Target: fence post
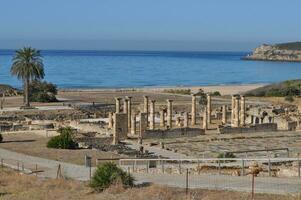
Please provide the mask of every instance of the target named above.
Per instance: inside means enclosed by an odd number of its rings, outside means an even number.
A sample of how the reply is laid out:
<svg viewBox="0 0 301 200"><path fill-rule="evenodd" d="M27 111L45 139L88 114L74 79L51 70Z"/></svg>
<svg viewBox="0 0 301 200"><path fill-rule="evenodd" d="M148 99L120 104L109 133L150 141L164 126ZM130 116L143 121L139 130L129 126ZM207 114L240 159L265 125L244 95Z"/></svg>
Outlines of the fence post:
<svg viewBox="0 0 301 200"><path fill-rule="evenodd" d="M147 160L146 163L146 172L149 173L149 160Z"/></svg>
<svg viewBox="0 0 301 200"><path fill-rule="evenodd" d="M219 159L218 162L218 170L220 172L218 172L220 176L221 172L221 163Z"/></svg>
<svg viewBox="0 0 301 200"><path fill-rule="evenodd" d="M252 200L254 200L254 195L255 181L255 176L253 172L252 175Z"/></svg>
<svg viewBox="0 0 301 200"><path fill-rule="evenodd" d="M136 173L137 171L137 160L135 160L134 165L134 169Z"/></svg>
<svg viewBox="0 0 301 200"><path fill-rule="evenodd" d="M198 163L197 164L198 174L200 174L200 169L201 171L200 166L200 160L197 160Z"/></svg>
<svg viewBox="0 0 301 200"><path fill-rule="evenodd" d="M189 178L189 169L186 169L186 195L188 195L189 181L188 182Z"/></svg>
<svg viewBox="0 0 301 200"><path fill-rule="evenodd" d="M268 163L268 171L270 177L271 175L271 162L269 158Z"/></svg>
<svg viewBox="0 0 301 200"><path fill-rule="evenodd" d="M20 165L19 167L20 164L18 160L17 163L17 170L20 171Z"/></svg>
<svg viewBox="0 0 301 200"><path fill-rule="evenodd" d="M24 173L24 162L22 162L22 170Z"/></svg>
<svg viewBox="0 0 301 200"><path fill-rule="evenodd" d="M1 159L1 166L3 169L4 165L4 159Z"/></svg>
<svg viewBox="0 0 301 200"><path fill-rule="evenodd" d="M182 174L181 171L181 161L179 161L179 173Z"/></svg>
<svg viewBox="0 0 301 200"><path fill-rule="evenodd" d="M242 171L241 172L243 177L245 174L245 163L243 158L242 160Z"/></svg>
<svg viewBox="0 0 301 200"><path fill-rule="evenodd" d="M37 177L37 175L38 165L36 163L35 168L36 173L35 173Z"/></svg>
<svg viewBox="0 0 301 200"><path fill-rule="evenodd" d="M300 166L301 168L300 159L300 153L298 153L298 176L300 179L300 169L301 171Z"/></svg>
<svg viewBox="0 0 301 200"><path fill-rule="evenodd" d="M135 163L132 159L132 171L134 174L135 164Z"/></svg>
<svg viewBox="0 0 301 200"><path fill-rule="evenodd" d="M162 169L163 175L165 173L164 162L164 161L163 159L161 165L162 163Z"/></svg>

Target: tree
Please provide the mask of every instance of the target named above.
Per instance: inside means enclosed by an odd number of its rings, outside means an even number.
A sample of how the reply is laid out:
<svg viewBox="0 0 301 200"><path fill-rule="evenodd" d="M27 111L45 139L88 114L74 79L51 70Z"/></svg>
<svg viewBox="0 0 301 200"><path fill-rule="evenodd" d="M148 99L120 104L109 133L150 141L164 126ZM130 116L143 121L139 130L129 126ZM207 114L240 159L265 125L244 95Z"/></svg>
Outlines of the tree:
<svg viewBox="0 0 301 200"><path fill-rule="evenodd" d="M25 47L17 51L13 59L13 63L11 69L11 73L12 75L17 77L18 79L23 81L24 94L25 106L26 107L30 107L29 96L29 85L32 80L39 80L44 78L44 66L42 58L40 51L30 47Z"/></svg>

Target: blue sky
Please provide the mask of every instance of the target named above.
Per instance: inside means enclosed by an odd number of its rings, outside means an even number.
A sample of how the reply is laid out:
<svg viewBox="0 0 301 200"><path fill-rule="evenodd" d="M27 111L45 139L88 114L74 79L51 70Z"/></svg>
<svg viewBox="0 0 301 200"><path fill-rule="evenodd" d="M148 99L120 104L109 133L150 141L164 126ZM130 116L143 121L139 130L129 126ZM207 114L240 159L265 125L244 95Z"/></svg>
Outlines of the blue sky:
<svg viewBox="0 0 301 200"><path fill-rule="evenodd" d="M250 50L262 43L274 43L290 41L301 41L301 13L301 0L291 0L287 1L281 0L0 0L0 49L17 48L27 45L42 49L66 49L135 50L227 50L231 51L244 50Z"/></svg>

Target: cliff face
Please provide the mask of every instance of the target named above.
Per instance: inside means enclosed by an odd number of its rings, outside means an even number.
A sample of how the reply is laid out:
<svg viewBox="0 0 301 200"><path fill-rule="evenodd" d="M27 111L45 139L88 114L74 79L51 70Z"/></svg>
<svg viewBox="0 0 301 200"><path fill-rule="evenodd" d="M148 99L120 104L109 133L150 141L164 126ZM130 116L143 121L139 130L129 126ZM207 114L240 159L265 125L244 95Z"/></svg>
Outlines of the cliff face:
<svg viewBox="0 0 301 200"><path fill-rule="evenodd" d="M254 50L252 54L246 56L244 59L249 60L258 60L277 61L282 61L297 62L301 62L301 50L297 49L288 49L290 48L285 49L280 45L268 45L264 44Z"/></svg>

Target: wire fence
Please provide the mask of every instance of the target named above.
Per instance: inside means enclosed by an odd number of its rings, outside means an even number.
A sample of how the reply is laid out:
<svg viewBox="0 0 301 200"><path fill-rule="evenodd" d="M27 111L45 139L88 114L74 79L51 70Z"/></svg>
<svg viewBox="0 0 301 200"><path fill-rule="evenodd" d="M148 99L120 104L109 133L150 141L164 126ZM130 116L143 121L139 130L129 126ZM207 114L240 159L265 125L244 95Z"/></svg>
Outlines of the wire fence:
<svg viewBox="0 0 301 200"><path fill-rule="evenodd" d="M226 159L228 158L216 159L212 159L126 159L119 160L119 166L124 170L132 174L141 181L146 181L163 184L176 187L180 187L188 189L200 188L204 189L225 190L231 190L248 192L263 193L286 194L301 194L300 159L298 158L282 158L260 159Z"/></svg>
<svg viewBox="0 0 301 200"><path fill-rule="evenodd" d="M0 164L1 168L6 167L8 167L27 174L33 174L37 175L39 173L44 172L44 169L36 164L28 163L20 161L13 159L5 159L1 158L0 160Z"/></svg>

